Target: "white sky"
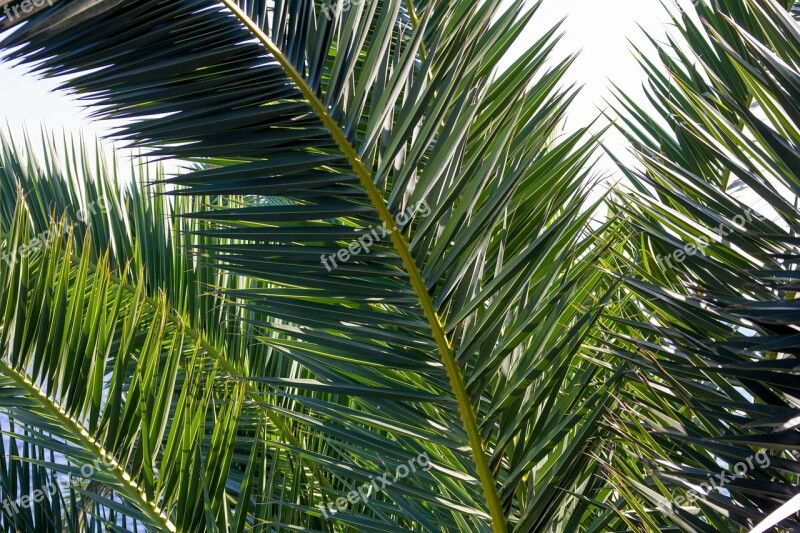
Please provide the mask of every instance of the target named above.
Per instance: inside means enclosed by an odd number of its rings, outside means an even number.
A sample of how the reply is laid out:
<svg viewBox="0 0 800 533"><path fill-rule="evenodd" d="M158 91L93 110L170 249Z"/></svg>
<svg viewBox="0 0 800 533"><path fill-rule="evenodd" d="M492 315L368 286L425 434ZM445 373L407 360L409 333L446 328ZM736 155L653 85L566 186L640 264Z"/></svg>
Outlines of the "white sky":
<svg viewBox="0 0 800 533"><path fill-rule="evenodd" d="M583 84L583 90L570 109L566 130L571 131L592 121L605 106L604 99L610 99L610 79L639 101L643 101L642 83L643 75L630 50L628 39L643 43L641 25L650 35L660 36L664 34L667 17L660 0L545 0L526 34L530 36L520 47L534 42L537 36L563 18L567 18L563 28L564 36L555 53L558 58L579 50L580 55L565 81ZM101 123L92 123L86 118L88 114L66 96L49 92L55 85L51 80L37 80L19 70L0 63L0 123L7 121L16 134L25 123L37 134L40 124L46 124L51 131L59 132L63 129L77 134L81 128L88 134L102 136L109 128ZM612 133L606 140L608 146L616 152L624 152L624 141Z"/></svg>
<svg viewBox="0 0 800 533"><path fill-rule="evenodd" d="M545 0L535 16L530 29L531 42L544 31L565 17L561 30L564 34L553 56L559 58L578 51L579 55L566 79L584 86L583 90L569 112L568 129L580 128L598 115L598 108L605 108L604 99L610 99L610 80L617 84L629 93L643 95L641 88L644 76L632 53L629 39L639 43L644 43L642 27L652 35L663 35L668 17L661 5L661 0Z"/></svg>

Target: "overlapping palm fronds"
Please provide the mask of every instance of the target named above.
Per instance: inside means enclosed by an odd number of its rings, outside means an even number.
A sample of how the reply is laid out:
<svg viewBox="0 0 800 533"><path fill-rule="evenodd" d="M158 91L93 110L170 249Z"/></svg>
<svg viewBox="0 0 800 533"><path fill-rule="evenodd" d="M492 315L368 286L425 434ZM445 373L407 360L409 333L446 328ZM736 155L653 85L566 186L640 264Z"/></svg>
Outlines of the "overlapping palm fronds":
<svg viewBox="0 0 800 533"><path fill-rule="evenodd" d="M330 531L533 531L622 522L604 502L615 498L597 474L607 428L596 422L606 413L619 373L602 370L585 358L583 340L594 324L611 285L594 264L607 250L585 230L594 206L584 206L593 144L583 130L553 141L574 91L559 86L570 59L547 68L557 29L546 33L506 71L497 73L497 65L535 12L520 1L501 11L497 3L368 1L338 12L308 0L285 2L79 0L57 4L30 17L0 43L8 56L44 76L68 75L63 83L93 106L99 117L128 119L116 136L156 156L200 162L198 170L162 180L175 195L177 219L165 226L158 210L134 209L129 223L91 236L99 250L111 246L114 267L141 280L144 291L164 291L168 308L205 343L202 352L223 377L207 384L209 413L192 428L209 432L183 460L202 467L209 489L187 473L174 483L160 474L175 422L164 415L165 435L132 422L128 441L148 434L147 467L130 473L164 490L147 496L178 529L291 530L300 527ZM348 501L357 489L423 455L432 466ZM111 486L115 499L95 500L100 507L124 500L128 517L142 503ZM173 366L155 373L160 377L189 371ZM138 267L132 275L123 263L131 258ZM203 493L182 493L182 482ZM114 239L131 236L130 249ZM196 203L178 203L187 196L202 198ZM217 415L230 417L217 430ZM160 242L175 253L159 254ZM16 331L8 320L0 330Z"/></svg>
<svg viewBox="0 0 800 533"><path fill-rule="evenodd" d="M609 199L610 222L590 232L593 137L559 134L559 124L575 92L560 85L570 59L547 68L558 29L546 33L504 73L496 67L537 9L511 3L363 1L341 10L309 0L287 2L76 0L39 11L4 37L5 55L44 76L59 76L102 117L128 120L115 135L155 157L188 160L191 170L176 176L140 176L126 193L100 163L78 150L64 172L52 147L41 162L4 140L0 192L1 253L28 248L54 217L74 217L101 198L112 208L5 266L0 304L5 462L0 464L0 493L15 499L94 460L114 459L98 476L2 519L6 529L111 529L382 531L731 531L754 526L797 493L797 309L800 32L792 2L729 0L695 6L701 18L676 17L677 36L657 48L667 69L643 58L656 117L621 94L622 129L639 153L640 167L623 169L633 186ZM800 528L790 510L780 527Z"/></svg>
<svg viewBox="0 0 800 533"><path fill-rule="evenodd" d="M609 464L613 480L637 514L631 523L650 531L672 524L691 531L734 531L752 527L796 494L800 467L798 459L798 369L800 309L796 269L800 258L798 195L800 183L797 146L800 141L800 27L790 11L794 4L772 0L720 1L696 6L701 23L686 14L675 21L678 31L667 45L656 45L667 68L645 61L651 100L658 112L654 117L620 94L625 131L638 152L641 168L626 170L636 191L621 194L613 209L640 231L625 255L633 272L620 295L621 304L609 310L604 336L609 355L629 366L630 382L617 393L624 410L605 421L616 436L617 459ZM800 527L796 517L789 516L780 526L788 531Z"/></svg>

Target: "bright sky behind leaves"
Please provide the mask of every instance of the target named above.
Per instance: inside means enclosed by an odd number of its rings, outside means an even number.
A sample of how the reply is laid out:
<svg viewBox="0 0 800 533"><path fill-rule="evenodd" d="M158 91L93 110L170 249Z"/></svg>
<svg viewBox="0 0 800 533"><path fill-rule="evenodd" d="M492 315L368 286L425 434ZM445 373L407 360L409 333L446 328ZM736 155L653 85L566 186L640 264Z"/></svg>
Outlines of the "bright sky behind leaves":
<svg viewBox="0 0 800 533"><path fill-rule="evenodd" d="M664 34L667 17L660 0L545 0L530 27L526 31L526 41L518 46L519 51L531 44L546 30L563 18L568 17L562 27L564 36L553 57L563 57L574 52L580 52L578 59L567 75L566 82L584 85L580 95L570 108L566 130L571 131L592 121L599 113L598 109L606 107L605 100L610 98L610 80L639 101L643 100L642 84L643 75L632 53L628 39L640 43L644 41L641 26L651 35L659 38ZM25 123L34 134L38 134L40 124L46 123L50 130L60 134L61 128L77 133L81 128L90 135L103 135L109 126L87 120L88 112L82 110L77 102L63 95L49 93L56 86L51 80L37 80L20 69L12 69L5 65L0 65L0 119L9 124L16 137ZM616 152L624 152L624 143L617 135L607 135L607 145Z"/></svg>

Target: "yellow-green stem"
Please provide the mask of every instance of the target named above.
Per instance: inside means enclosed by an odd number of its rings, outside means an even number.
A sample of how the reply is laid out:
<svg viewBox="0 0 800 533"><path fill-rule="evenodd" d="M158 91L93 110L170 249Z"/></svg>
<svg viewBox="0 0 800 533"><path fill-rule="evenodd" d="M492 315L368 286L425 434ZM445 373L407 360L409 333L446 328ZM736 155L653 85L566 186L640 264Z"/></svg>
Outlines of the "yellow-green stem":
<svg viewBox="0 0 800 533"><path fill-rule="evenodd" d="M113 464L117 463L115 458L111 455L95 440L91 438L85 428L71 417L58 405L49 398L41 389L28 379L28 377L13 367L5 360L0 358L0 372L10 378L32 398L41 398L41 404L53 418L57 420L66 428L72 428L72 433L76 435L82 446L87 450L93 450L100 456L105 464ZM133 503L155 523L163 524L167 531L177 531L175 526L155 502L149 502L143 491L121 466L107 468L108 472L113 474L118 481L117 492Z"/></svg>
<svg viewBox="0 0 800 533"><path fill-rule="evenodd" d="M390 232L392 242L404 265L430 326L459 408L462 421L472 449L477 471L492 520L493 530L497 533L506 533L506 518L496 490L496 483L488 464L483 442L479 432L475 413L466 390L461 370L455 359L452 346L448 340L432 299L421 276L418 266L412 256L405 238L398 229L381 193L374 185L371 173L360 159L355 149L349 142L322 102L276 45L271 40L238 6L233 0L221 0L272 54L312 107L350 163L382 221Z"/></svg>

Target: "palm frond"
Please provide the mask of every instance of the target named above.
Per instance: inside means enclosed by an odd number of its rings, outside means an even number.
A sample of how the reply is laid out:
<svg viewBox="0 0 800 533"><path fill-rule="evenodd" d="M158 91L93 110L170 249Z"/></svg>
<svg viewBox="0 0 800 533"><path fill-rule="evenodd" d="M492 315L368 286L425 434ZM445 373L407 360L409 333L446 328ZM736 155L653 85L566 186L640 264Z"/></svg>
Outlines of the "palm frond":
<svg viewBox="0 0 800 533"><path fill-rule="evenodd" d="M81 94L104 117L130 120L116 135L158 156L201 162L203 169L163 180L181 196L262 197L241 207L221 206L186 215L212 224L193 232L203 239L193 248L250 284L218 287L220 294L242 308L247 323L261 332L258 340L310 375L248 372L252 385L269 394L263 410L279 413L299 442L278 437L263 444L322 470L327 481L292 475L301 498L257 505L255 519L280 527L298 523L361 529L506 530L506 522L522 531L582 520L599 510L589 500L610 498L591 479L595 462L589 451L600 447L598 418L606 411L615 381L583 358L583 339L599 314L593 288L605 284L590 262L604 252L584 230L594 206L584 206L592 144L583 131L551 142L574 91L558 87L570 59L546 68L557 30L547 33L507 71L494 75L498 62L535 11L516 1L503 13L494 2L424 3L413 9L398 1L372 1L327 22L313 2L269 3L196 1L76 2L60 4L29 19L2 42L8 58L26 63L40 76L70 75L63 85ZM430 457L433 469L404 478L375 496L323 520L317 505L344 497L356 486L423 453ZM335 259L329 272L319 256ZM378 239L382 224L391 235ZM368 241L369 253L355 251Z"/></svg>
<svg viewBox="0 0 800 533"><path fill-rule="evenodd" d="M786 8L794 4L771 0L719 1L713 9L702 2L696 7L704 25L698 26L687 16L677 21L679 36L658 49L671 75L662 74L656 64L645 64L651 83L650 97L657 110L657 122L629 100L621 99L627 134L638 150L641 168L626 170L637 190L621 192L611 209L633 225L638 234L623 255L630 271L616 309L610 310L604 323L607 352L630 368L630 382L618 392L626 409L605 421L616 436L620 460L609 465L628 504L642 509L642 526L652 529L672 524L691 531L733 531L754 526L795 494L800 465L797 455L797 343L798 185L796 146L799 139L796 108L800 26ZM799 525L794 516L780 524L791 531Z"/></svg>
<svg viewBox="0 0 800 533"><path fill-rule="evenodd" d="M23 522L35 530L50 529L60 519L58 497L64 497L65 520L88 525L107 522L121 528L139 525L166 531L215 523L225 511L217 494L225 488L210 473L227 470L241 402L214 407L215 365L181 326L170 322L164 299L154 304L144 297L142 283L132 289L111 276L107 261L92 265L89 238L79 247L70 230L38 243L29 237L25 205L21 203L6 242L19 248L28 247L17 260L0 266L0 274L4 280L0 337L4 356L2 362L3 411L7 417L7 471L19 470L18 459L32 464L38 479L64 480L71 476L79 481L70 483L67 496L59 491L55 498L19 513L6 511L2 519L7 526ZM29 476L2 476L4 495L24 495L38 489ZM201 489L214 496L212 509L204 509L202 498L180 501L184 505L194 501L173 519L166 510L179 503L177 495ZM212 445L203 444L210 436Z"/></svg>

